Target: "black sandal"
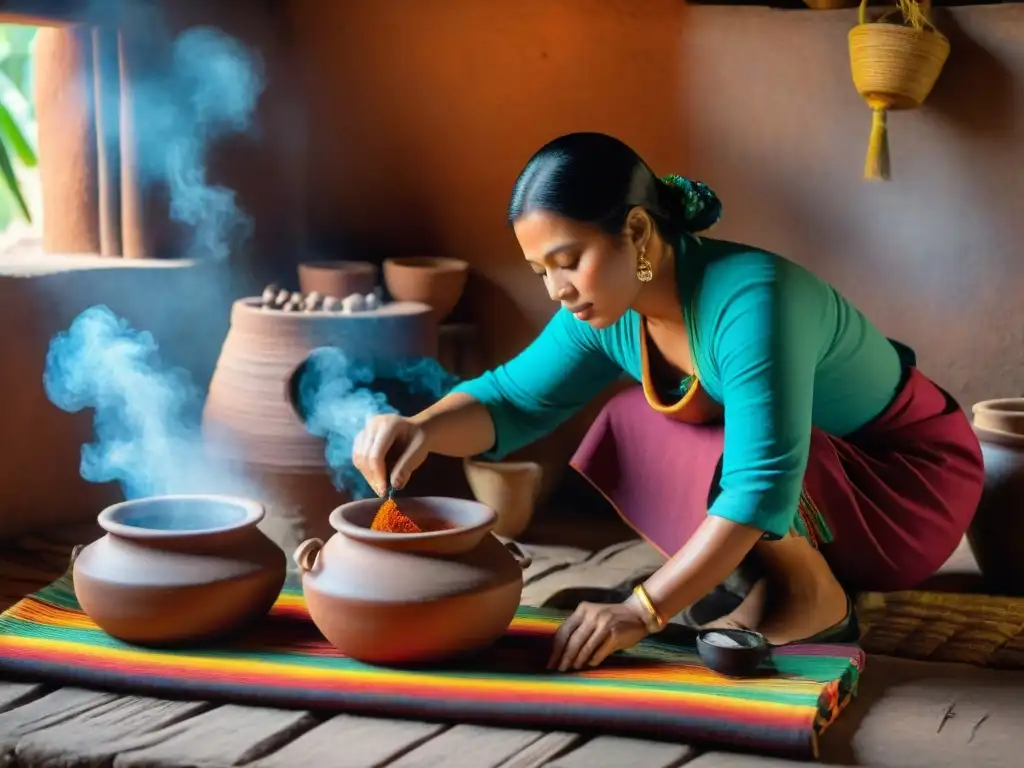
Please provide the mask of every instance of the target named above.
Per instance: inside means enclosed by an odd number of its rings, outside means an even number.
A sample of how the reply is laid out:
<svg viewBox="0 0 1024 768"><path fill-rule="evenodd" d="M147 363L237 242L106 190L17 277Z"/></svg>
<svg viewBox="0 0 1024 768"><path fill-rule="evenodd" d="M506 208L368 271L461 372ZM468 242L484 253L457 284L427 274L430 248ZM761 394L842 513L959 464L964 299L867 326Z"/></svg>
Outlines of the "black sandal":
<svg viewBox="0 0 1024 768"><path fill-rule="evenodd" d="M846 644L859 642L860 636L860 628L854 603L849 594L846 595L847 609L845 617L836 624L807 638L788 643L784 645L808 644Z"/></svg>

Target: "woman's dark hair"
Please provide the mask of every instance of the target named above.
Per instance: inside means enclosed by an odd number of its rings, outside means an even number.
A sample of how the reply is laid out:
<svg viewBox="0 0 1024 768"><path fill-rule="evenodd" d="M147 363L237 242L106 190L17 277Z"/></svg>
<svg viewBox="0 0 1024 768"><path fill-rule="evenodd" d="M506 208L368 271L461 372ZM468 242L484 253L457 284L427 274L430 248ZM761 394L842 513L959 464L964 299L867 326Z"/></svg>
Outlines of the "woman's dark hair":
<svg viewBox="0 0 1024 768"><path fill-rule="evenodd" d="M721 205L716 195L705 185L675 175L659 179L641 157L629 146L616 138L601 133L585 132L564 135L546 144L531 157L515 183L508 211L508 220L510 224L532 211L540 210L554 213L578 222L596 225L610 234L621 234L628 213L633 207L642 206L652 218L664 238L707 230L721 215Z"/></svg>

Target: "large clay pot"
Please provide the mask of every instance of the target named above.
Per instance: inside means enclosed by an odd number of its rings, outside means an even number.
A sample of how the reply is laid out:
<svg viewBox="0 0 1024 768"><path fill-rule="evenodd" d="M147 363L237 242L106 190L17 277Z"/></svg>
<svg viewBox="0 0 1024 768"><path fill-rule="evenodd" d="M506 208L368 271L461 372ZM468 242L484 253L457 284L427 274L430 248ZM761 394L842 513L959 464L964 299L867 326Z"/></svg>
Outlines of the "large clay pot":
<svg viewBox="0 0 1024 768"><path fill-rule="evenodd" d="M302 586L310 616L327 640L348 657L368 663L389 664L420 663L478 650L504 635L520 602L523 585L522 570L530 561L514 544L503 545L491 532L497 517L492 509L473 501L438 497L403 498L398 499L401 510L424 528L440 521L454 527L415 534L370 531L370 524L381 502L375 498L348 503L334 510L329 521L337 532L326 542L314 538L297 547L294 557L302 572Z"/></svg>
<svg viewBox="0 0 1024 768"><path fill-rule="evenodd" d="M364 295L372 293L377 285L379 272L378 266L369 262L340 260L332 261L307 261L298 265L298 276L300 291L305 294L315 291L324 296L332 296L340 299L355 293Z"/></svg>
<svg viewBox="0 0 1024 768"><path fill-rule="evenodd" d="M973 426L981 444L985 466L985 486L980 504L967 536L970 545L990 591L1000 594L1024 595L1024 397L983 401L973 405Z"/></svg>
<svg viewBox="0 0 1024 768"><path fill-rule="evenodd" d="M203 414L204 439L211 457L230 461L256 489L267 506L266 531L287 553L308 536L329 536L331 532L324 512L349 499L335 487L326 463L324 440L311 434L294 409L289 390L294 373L317 347L334 346L355 357L394 360L410 357L436 357L438 332L429 307L421 303L394 302L372 311L351 314L263 311L257 297L234 302L230 325L211 383Z"/></svg>
<svg viewBox="0 0 1024 768"><path fill-rule="evenodd" d="M84 612L105 632L124 641L137 644L164 645L203 640L228 635L267 613L280 593L286 574L286 556L256 527L265 514L262 504L245 498L211 495L179 495L144 498L120 503L104 509L97 518L106 535L81 549L73 559L74 592Z"/></svg>
<svg viewBox="0 0 1024 768"><path fill-rule="evenodd" d="M438 322L448 316L457 304L465 288L468 276L468 263L459 259L434 257L387 258L383 265L384 280L389 293L397 300L422 302L432 307Z"/></svg>
<svg viewBox="0 0 1024 768"><path fill-rule="evenodd" d="M491 462L466 458L464 462L464 470L469 485L476 500L496 511L497 519L494 530L498 535L514 539L525 531L532 519L541 489L543 470L540 464L531 461Z"/></svg>

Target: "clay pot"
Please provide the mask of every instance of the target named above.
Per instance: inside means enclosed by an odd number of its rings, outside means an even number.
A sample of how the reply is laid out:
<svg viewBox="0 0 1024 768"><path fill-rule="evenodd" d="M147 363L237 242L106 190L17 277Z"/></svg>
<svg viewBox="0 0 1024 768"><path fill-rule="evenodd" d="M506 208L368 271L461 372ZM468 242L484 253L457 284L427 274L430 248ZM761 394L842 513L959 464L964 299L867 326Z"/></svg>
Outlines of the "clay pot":
<svg viewBox="0 0 1024 768"><path fill-rule="evenodd" d="M74 590L84 612L105 632L126 642L149 645L168 645L205 640L230 634L268 613L282 589L286 571L286 556L256 527L265 514L262 504L244 498L212 495L174 495L127 501L105 508L97 518L106 535L78 551L73 560Z"/></svg>
<svg viewBox="0 0 1024 768"><path fill-rule="evenodd" d="M355 293L364 295L372 293L378 282L379 268L370 262L337 260L303 262L298 265L298 277L300 290L304 295L316 291L325 296L332 296L340 299Z"/></svg>
<svg viewBox="0 0 1024 768"><path fill-rule="evenodd" d="M289 390L295 373L317 347L334 346L355 357L393 360L408 357L435 357L437 349L437 330L429 306L410 302L393 302L371 312L348 314L262 311L258 297L236 301L232 309L231 324L211 381L203 415L203 430L207 453L217 460L229 462L258 489L269 516L263 527L287 553L308 536L330 536L331 530L323 512L349 499L335 487L326 463L324 440L309 433L293 406Z"/></svg>
<svg viewBox="0 0 1024 768"><path fill-rule="evenodd" d="M368 663L387 664L423 663L481 649L503 636L515 614L523 588L522 569L530 563L513 542L505 546L491 532L497 517L493 510L474 501L440 497L400 498L399 508L422 528L435 527L438 521L455 527L413 534L370 531L370 524L381 502L375 498L348 503L334 510L329 521L337 532L326 542L313 538L299 546L293 556L302 573L302 586L310 616L325 638L348 657Z"/></svg>
<svg viewBox="0 0 1024 768"><path fill-rule="evenodd" d="M967 534L968 542L991 592L1009 595L1024 595L1024 397L983 401L973 405L973 427L981 445L985 467L984 491L976 514Z"/></svg>
<svg viewBox="0 0 1024 768"><path fill-rule="evenodd" d="M463 463L466 478L474 496L478 501L496 511L497 517L494 532L504 537L515 538L524 532L531 521L540 492L543 475L542 467L537 463L528 461L512 462L490 462L466 458Z"/></svg>
<svg viewBox="0 0 1024 768"><path fill-rule="evenodd" d="M384 261L383 272L386 286L392 297L398 300L422 302L432 307L439 322L450 314L462 296L468 277L468 262L453 258L427 257L390 258Z"/></svg>

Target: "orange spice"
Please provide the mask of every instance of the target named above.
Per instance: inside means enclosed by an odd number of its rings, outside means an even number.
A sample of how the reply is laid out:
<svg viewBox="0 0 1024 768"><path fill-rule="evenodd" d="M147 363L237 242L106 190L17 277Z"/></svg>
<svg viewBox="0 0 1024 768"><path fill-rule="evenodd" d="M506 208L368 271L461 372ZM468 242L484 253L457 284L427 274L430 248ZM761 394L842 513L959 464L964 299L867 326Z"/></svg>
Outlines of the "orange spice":
<svg viewBox="0 0 1024 768"><path fill-rule="evenodd" d="M374 531L394 533L419 533L424 532L416 523L402 512L394 501L389 498L381 505L372 522L370 529Z"/></svg>

